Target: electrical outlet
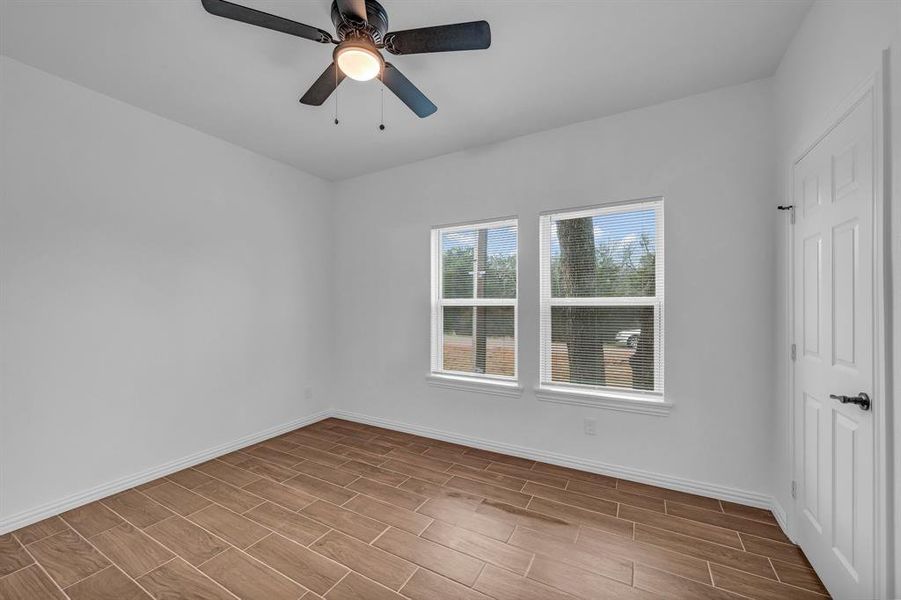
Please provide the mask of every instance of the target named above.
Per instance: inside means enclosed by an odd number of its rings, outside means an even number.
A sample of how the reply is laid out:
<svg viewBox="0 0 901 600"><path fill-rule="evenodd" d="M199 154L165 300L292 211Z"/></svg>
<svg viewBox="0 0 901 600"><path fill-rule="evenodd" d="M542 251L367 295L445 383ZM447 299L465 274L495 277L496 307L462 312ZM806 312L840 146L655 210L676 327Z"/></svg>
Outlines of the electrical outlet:
<svg viewBox="0 0 901 600"><path fill-rule="evenodd" d="M596 419L590 418L585 418L583 423L584 427L584 431L585 435L592 436L596 436Z"/></svg>
<svg viewBox="0 0 901 600"><path fill-rule="evenodd" d="M306 400L311 400L313 397L313 391L311 387L306 387L304 390L304 396Z"/></svg>

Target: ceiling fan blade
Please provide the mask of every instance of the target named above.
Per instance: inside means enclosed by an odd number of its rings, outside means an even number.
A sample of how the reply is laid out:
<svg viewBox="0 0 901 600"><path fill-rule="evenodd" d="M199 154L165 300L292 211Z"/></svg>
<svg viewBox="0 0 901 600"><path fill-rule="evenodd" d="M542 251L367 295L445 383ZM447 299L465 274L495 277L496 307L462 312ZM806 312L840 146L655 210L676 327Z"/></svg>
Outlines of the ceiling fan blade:
<svg viewBox="0 0 901 600"><path fill-rule="evenodd" d="M325 101L334 91L341 82L345 79L345 75L332 62L308 90L300 100L301 103L309 105L318 106L322 105Z"/></svg>
<svg viewBox="0 0 901 600"><path fill-rule="evenodd" d="M223 0L202 0L203 7L211 14L238 21L322 43L329 43L333 41L331 35L323 30L251 8L239 5Z"/></svg>
<svg viewBox="0 0 901 600"><path fill-rule="evenodd" d="M441 52L486 49L491 45L491 33L489 24L485 20L471 22L406 30L388 33L385 38L384 45L389 52L400 55Z"/></svg>
<svg viewBox="0 0 901 600"><path fill-rule="evenodd" d="M437 107L411 82L395 67L390 63L386 63L382 76L382 80L385 86L390 90L414 112L421 118L425 118L437 111Z"/></svg>
<svg viewBox="0 0 901 600"><path fill-rule="evenodd" d="M364 23L368 22L365 0L335 0L340 13L346 17L348 17Z"/></svg>

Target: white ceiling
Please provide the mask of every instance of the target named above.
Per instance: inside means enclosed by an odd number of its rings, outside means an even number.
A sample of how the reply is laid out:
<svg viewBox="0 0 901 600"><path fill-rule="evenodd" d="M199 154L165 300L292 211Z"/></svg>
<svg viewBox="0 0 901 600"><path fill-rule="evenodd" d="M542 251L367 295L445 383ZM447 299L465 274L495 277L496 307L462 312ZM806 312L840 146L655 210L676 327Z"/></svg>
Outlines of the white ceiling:
<svg viewBox="0 0 901 600"><path fill-rule="evenodd" d="M420 121L389 92L385 93L386 132L379 132L380 85L376 82L359 83L348 79L339 87L340 126L333 125L334 101L317 108L299 105L298 98L330 62L332 47L208 15L197 0L0 0L0 48L3 54L121 100L328 179L341 179L467 148L769 76L773 72L810 5L810 0L383 0L393 30L486 18L492 27L493 46L485 51L394 57L389 59L438 105L438 113ZM233 0L330 31L329 0Z"/></svg>

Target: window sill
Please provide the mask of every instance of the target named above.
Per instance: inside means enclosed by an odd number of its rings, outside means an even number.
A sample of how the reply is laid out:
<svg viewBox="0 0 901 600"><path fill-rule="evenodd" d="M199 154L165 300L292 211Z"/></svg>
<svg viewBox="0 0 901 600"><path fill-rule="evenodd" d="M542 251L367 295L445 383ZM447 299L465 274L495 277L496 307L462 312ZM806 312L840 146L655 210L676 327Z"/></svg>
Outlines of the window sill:
<svg viewBox="0 0 901 600"><path fill-rule="evenodd" d="M457 376L432 373L426 376L427 384L437 387L512 397L520 397L524 389L515 381L492 380L481 378Z"/></svg>
<svg viewBox="0 0 901 600"><path fill-rule="evenodd" d="M665 416L669 414L674 404L661 399L650 398L639 394L620 393L608 391L582 391L564 387L548 386L539 386L535 388L535 393L539 400L550 402L607 409L617 411Z"/></svg>

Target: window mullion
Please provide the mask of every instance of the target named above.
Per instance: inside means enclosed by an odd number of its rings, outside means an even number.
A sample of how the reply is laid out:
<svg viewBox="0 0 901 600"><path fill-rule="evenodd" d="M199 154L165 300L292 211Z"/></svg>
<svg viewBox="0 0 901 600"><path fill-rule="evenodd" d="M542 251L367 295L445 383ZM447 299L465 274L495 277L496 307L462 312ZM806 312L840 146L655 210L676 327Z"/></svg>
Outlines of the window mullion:
<svg viewBox="0 0 901 600"><path fill-rule="evenodd" d="M441 299L439 303L443 306L456 306L460 307L475 306L516 306L517 302L517 298L481 298L477 299L463 298L457 299Z"/></svg>
<svg viewBox="0 0 901 600"><path fill-rule="evenodd" d="M546 300L550 306L596 307L617 307L640 306L653 306L660 302L658 298L653 296L645 297L622 297L612 296L610 297L553 297Z"/></svg>

